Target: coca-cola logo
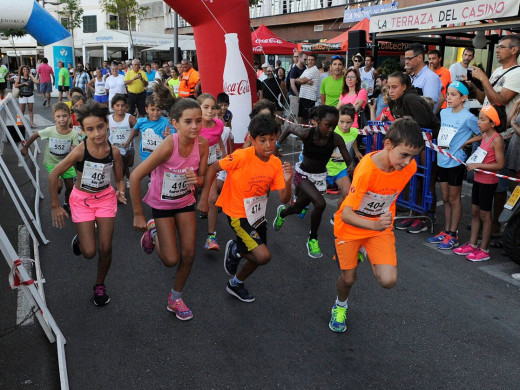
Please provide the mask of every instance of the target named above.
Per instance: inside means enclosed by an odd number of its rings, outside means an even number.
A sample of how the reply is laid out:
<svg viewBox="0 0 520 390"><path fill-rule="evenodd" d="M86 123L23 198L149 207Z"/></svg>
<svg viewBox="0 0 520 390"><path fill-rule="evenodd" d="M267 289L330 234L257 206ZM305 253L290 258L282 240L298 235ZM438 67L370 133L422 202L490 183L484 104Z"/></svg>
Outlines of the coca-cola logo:
<svg viewBox="0 0 520 390"><path fill-rule="evenodd" d="M260 44L265 44L270 43L281 44L283 43L280 39L272 37L271 38L263 39L257 38L255 41L255 43Z"/></svg>
<svg viewBox="0 0 520 390"><path fill-rule="evenodd" d="M240 95L245 94L250 92L250 85L248 80L240 80L242 81L231 83L227 83L229 82L224 81L224 92L228 94L229 95Z"/></svg>

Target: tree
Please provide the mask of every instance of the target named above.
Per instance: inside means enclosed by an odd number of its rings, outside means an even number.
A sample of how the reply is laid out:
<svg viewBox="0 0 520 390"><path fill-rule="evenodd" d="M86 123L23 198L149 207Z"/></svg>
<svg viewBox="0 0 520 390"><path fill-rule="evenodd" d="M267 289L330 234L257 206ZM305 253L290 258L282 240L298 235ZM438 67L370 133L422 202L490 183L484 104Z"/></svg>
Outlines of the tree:
<svg viewBox="0 0 520 390"><path fill-rule="evenodd" d="M106 23L109 27L121 29L127 29L129 33L131 43L132 51L134 51L134 44L132 34L132 26L135 26L137 21L145 16L150 7L143 7L138 0L100 0L100 5L107 14L117 15L117 21Z"/></svg>
<svg viewBox="0 0 520 390"><path fill-rule="evenodd" d="M15 53L15 58L16 68L17 72L19 67L18 59L14 38L18 37L22 37L26 35L27 33L28 32L23 29L5 29L0 31L0 32L10 40Z"/></svg>
<svg viewBox="0 0 520 390"><path fill-rule="evenodd" d="M83 10L80 6L80 0L60 0L64 8L58 8L57 14L63 17L62 23L65 28L70 31L74 41L74 29L81 27L82 23Z"/></svg>

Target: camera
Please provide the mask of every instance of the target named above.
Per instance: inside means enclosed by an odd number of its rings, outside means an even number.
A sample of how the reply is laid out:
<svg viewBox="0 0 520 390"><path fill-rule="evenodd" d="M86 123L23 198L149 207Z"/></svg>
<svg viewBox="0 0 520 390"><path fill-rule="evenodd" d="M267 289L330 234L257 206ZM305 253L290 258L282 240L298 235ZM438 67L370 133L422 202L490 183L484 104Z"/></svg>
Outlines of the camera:
<svg viewBox="0 0 520 390"><path fill-rule="evenodd" d="M374 98L369 98L371 99L368 99L367 103L370 105L372 105L374 102Z"/></svg>

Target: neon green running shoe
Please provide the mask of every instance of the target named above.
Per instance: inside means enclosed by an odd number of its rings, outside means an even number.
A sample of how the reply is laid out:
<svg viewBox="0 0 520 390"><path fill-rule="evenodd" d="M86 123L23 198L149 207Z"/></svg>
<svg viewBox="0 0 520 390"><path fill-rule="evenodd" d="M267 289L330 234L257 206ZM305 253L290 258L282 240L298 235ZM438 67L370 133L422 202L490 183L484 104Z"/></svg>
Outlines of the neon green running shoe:
<svg viewBox="0 0 520 390"><path fill-rule="evenodd" d="M282 218L280 214L284 209L285 211L285 207L284 205L280 205L277 209L277 214L275 219L273 222L273 227L275 231L279 231L282 227L285 221L285 218Z"/></svg>
<svg viewBox="0 0 520 390"><path fill-rule="evenodd" d="M335 303L331 311L331 319L329 323L329 327L332 331L337 332L345 332L346 328L347 308L337 306Z"/></svg>
<svg viewBox="0 0 520 390"><path fill-rule="evenodd" d="M323 255L319 246L318 240L316 239L308 239L307 244L308 255L312 258L321 258Z"/></svg>

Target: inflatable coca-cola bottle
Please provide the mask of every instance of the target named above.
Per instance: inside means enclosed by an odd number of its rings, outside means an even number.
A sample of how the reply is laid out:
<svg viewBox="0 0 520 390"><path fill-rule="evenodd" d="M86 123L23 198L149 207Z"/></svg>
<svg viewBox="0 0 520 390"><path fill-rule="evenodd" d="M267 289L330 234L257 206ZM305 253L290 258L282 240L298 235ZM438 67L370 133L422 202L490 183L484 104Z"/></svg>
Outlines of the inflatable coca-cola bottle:
<svg viewBox="0 0 520 390"><path fill-rule="evenodd" d="M247 129L249 122L249 114L251 110L252 101L251 90L247 71L239 49L239 41L236 33L225 34L226 56L223 75L223 91L229 95L230 105L229 109L233 114L233 132L234 138L237 143L242 143L247 133Z"/></svg>

